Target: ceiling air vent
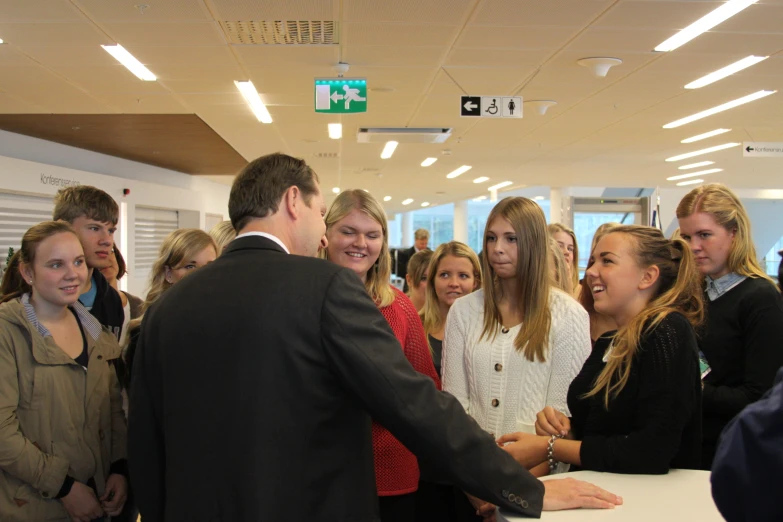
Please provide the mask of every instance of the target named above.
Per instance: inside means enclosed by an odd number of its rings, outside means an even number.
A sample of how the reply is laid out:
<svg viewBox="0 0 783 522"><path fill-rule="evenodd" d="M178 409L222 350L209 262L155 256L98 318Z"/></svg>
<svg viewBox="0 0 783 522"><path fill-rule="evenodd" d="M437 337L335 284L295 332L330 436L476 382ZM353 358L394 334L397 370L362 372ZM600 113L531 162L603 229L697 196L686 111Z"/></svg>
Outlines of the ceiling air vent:
<svg viewBox="0 0 783 522"><path fill-rule="evenodd" d="M333 21L222 21L220 24L230 43L245 45L330 45L339 43L337 28L337 23Z"/></svg>
<svg viewBox="0 0 783 522"><path fill-rule="evenodd" d="M381 143L389 141L396 141L400 143L443 143L451 136L452 128L359 128L357 135L357 142L362 143Z"/></svg>
<svg viewBox="0 0 783 522"><path fill-rule="evenodd" d="M323 159L334 159L339 158L339 153L333 152L319 152L312 155L316 158Z"/></svg>

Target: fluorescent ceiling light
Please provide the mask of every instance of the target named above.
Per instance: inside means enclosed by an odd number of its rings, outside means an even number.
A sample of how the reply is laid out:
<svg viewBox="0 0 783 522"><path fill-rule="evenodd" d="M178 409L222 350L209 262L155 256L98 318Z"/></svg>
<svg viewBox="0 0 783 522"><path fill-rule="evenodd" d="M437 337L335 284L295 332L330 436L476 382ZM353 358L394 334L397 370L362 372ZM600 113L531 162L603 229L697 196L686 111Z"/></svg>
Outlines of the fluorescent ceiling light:
<svg viewBox="0 0 783 522"><path fill-rule="evenodd" d="M722 150L741 145L738 143L731 142L733 143L727 143L720 145L687 153L668 158L664 161L673 162L692 157Z"/></svg>
<svg viewBox="0 0 783 522"><path fill-rule="evenodd" d="M481 201L487 199L487 196L481 196L474 198L473 201Z"/></svg>
<svg viewBox="0 0 783 522"><path fill-rule="evenodd" d="M731 129L726 129L720 128L722 129L716 129L712 131L681 140L681 143L690 143L698 141L705 139L731 131Z"/></svg>
<svg viewBox="0 0 783 522"><path fill-rule="evenodd" d="M445 176L449 179L452 179L457 177L466 172L472 168L472 166L471 166L464 165L453 171Z"/></svg>
<svg viewBox="0 0 783 522"><path fill-rule="evenodd" d="M695 177L702 175L705 175L722 171L724 169L718 168L712 168L714 169L709 169L701 171L673 176L666 178L668 182L669 181L673 181Z"/></svg>
<svg viewBox="0 0 783 522"><path fill-rule="evenodd" d="M256 89L251 81L234 81L236 86L243 96L258 120L264 123L272 123L272 118L266 107L260 98Z"/></svg>
<svg viewBox="0 0 783 522"><path fill-rule="evenodd" d="M538 201L544 200L546 198L543 196L535 196L535 198L534 199Z"/></svg>
<svg viewBox="0 0 783 522"><path fill-rule="evenodd" d="M126 50L121 45L117 44L112 46L102 45L101 47L105 50L130 71L141 80L146 81L156 81L156 76L151 72Z"/></svg>
<svg viewBox="0 0 783 522"><path fill-rule="evenodd" d="M655 47L654 51L665 52L672 51L714 27L758 1L756 0L730 0L722 5Z"/></svg>
<svg viewBox="0 0 783 522"><path fill-rule="evenodd" d="M386 159L390 158L393 154L395 150L398 145L398 141L387 141L381 155L381 159Z"/></svg>
<svg viewBox="0 0 783 522"><path fill-rule="evenodd" d="M430 158L426 158L421 164L422 167L426 167L430 166L436 162L437 160L437 158L429 157Z"/></svg>
<svg viewBox="0 0 783 522"><path fill-rule="evenodd" d="M505 181L492 186L488 188L489 191L498 190L498 189L503 188L512 184L512 182L510 181Z"/></svg>
<svg viewBox="0 0 783 522"><path fill-rule="evenodd" d="M473 183L477 184L485 182L489 180L490 178L483 176L481 177L479 177L473 180Z"/></svg>
<svg viewBox="0 0 783 522"><path fill-rule="evenodd" d="M331 139L340 139L342 136L342 124L338 123L328 123L328 134Z"/></svg>
<svg viewBox="0 0 783 522"><path fill-rule="evenodd" d="M382 199L386 202L390 201L393 198L390 196L386 196Z"/></svg>
<svg viewBox="0 0 783 522"><path fill-rule="evenodd" d="M692 180L676 183L677 186L683 186L701 183L705 181L702 179L695 179L697 180Z"/></svg>
<svg viewBox="0 0 783 522"><path fill-rule="evenodd" d="M428 202L422 202L421 205L421 207L427 207L431 204Z"/></svg>
<svg viewBox="0 0 783 522"><path fill-rule="evenodd" d="M712 161L703 161L678 167L679 170L686 170L714 164L714 162Z"/></svg>
<svg viewBox="0 0 783 522"><path fill-rule="evenodd" d="M414 200L410 198L409 198L402 201L402 205L407 205L413 202Z"/></svg>
<svg viewBox="0 0 783 522"><path fill-rule="evenodd" d="M752 55L745 58L709 74L690 83L684 86L685 89L697 89L713 83L738 72L767 59L770 56L756 56Z"/></svg>
<svg viewBox="0 0 783 522"><path fill-rule="evenodd" d="M338 187L334 187L332 190L333 193L335 194L339 194L340 192L340 188Z"/></svg>
<svg viewBox="0 0 783 522"><path fill-rule="evenodd" d="M675 128L686 124L715 114L756 100L767 96L776 93L776 89L772 91L762 90L755 93L742 97L712 108L700 112L664 125L663 128Z"/></svg>
<svg viewBox="0 0 783 522"><path fill-rule="evenodd" d="M1 38L0 40L0 44L3 44L4 42Z"/></svg>

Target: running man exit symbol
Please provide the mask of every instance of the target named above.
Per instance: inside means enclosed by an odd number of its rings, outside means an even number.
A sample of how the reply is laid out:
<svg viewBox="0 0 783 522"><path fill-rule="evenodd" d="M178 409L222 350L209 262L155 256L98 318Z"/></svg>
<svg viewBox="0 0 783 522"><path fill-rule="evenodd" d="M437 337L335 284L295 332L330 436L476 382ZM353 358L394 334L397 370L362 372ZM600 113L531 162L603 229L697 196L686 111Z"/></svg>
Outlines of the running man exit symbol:
<svg viewBox="0 0 783 522"><path fill-rule="evenodd" d="M367 111L367 88L366 79L357 79L339 78L337 79L315 79L315 111L323 113L362 113Z"/></svg>

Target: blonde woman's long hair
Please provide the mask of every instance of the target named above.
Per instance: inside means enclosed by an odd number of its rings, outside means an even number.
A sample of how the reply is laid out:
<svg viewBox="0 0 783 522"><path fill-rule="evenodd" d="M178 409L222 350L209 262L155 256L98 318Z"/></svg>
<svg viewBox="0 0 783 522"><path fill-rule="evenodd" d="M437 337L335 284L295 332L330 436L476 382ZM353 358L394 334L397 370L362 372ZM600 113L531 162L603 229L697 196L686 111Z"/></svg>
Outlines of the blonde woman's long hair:
<svg viewBox="0 0 783 522"><path fill-rule="evenodd" d="M551 263L550 267L551 285L569 295L572 295L573 289L570 287L571 281L565 259L561 249L556 240L550 236L548 242Z"/></svg>
<svg viewBox="0 0 783 522"><path fill-rule="evenodd" d="M709 214L717 223L728 231L735 233L728 259L728 269L742 276L765 279L776 286L774 282L762 268L758 260L752 238L751 225L750 220L744 207L739 198L725 185L718 183L713 183L698 187L689 192L679 203L676 210L676 218L682 219L698 212Z"/></svg>
<svg viewBox="0 0 783 522"><path fill-rule="evenodd" d="M136 328L140 324L147 309L164 293L174 284L166 281L166 268L174 269L179 267L181 263L194 257L203 250L211 246L217 255L219 254L215 241L208 233L198 229L177 229L169 234L164 240L159 250L158 258L154 263L150 275L149 289L141 310L142 315L129 323L129 330Z"/></svg>
<svg viewBox="0 0 783 522"><path fill-rule="evenodd" d="M447 256L451 256L468 259L472 266L474 278L476 282L474 291L481 287L482 276L479 258L469 246L461 242L453 241L439 245L431 257L428 269L428 275L425 304L419 315L422 321L426 333L436 332L444 326L446 317L441 317L439 302L435 288L435 284L439 263Z"/></svg>
<svg viewBox="0 0 783 522"><path fill-rule="evenodd" d="M607 234L621 234L628 238L637 263L642 269L657 265L659 274L654 294L645 308L626 325L618 330L613 339L611 353L607 363L597 378L593 388L584 396L588 397L604 393L604 406L608 407L610 397L616 397L627 383L630 375L632 362L638 350L641 337L658 326L665 317L674 312L680 312L696 329L704 319L702 279L698 271L693 254L683 239L668 240L657 228L633 225L624 225L611 228Z"/></svg>
<svg viewBox="0 0 783 522"><path fill-rule="evenodd" d="M395 296L390 283L391 271L391 258L388 245L388 226L386 216L381 206L371 194L363 190L354 189L341 192L336 198L330 207L324 219L328 233L328 230L355 209L360 211L378 223L382 227L383 239L380 253L377 261L368 271L365 282L365 287L368 293L379 308L386 307L393 303ZM324 259L329 259L327 249L321 249L318 256Z"/></svg>
<svg viewBox="0 0 783 522"><path fill-rule="evenodd" d="M209 234L215 241L217 248L217 255L220 256L228 244L236 238L237 233L230 220L224 220L213 226L209 233Z"/></svg>
<svg viewBox="0 0 783 522"><path fill-rule="evenodd" d="M509 197L503 199L493 208L488 217L484 235L482 265L485 280L484 289L484 322L481 338L494 339L500 327L501 317L497 303L502 297L502 288L489 261L491 254L487 239L490 227L496 219L506 219L511 225L517 238L517 282L518 300L522 309L523 321L520 331L514 340L515 349L530 361L546 361L551 319L549 304L550 286L550 266L547 225L543 212L537 203L527 198L519 197Z"/></svg>
<svg viewBox="0 0 783 522"><path fill-rule="evenodd" d="M573 230L559 223L553 223L548 225L547 229L550 236L554 237L554 234L560 232L568 234L572 239L574 248L570 270L570 280L571 288L566 292L573 296L579 287L579 253L577 239Z"/></svg>

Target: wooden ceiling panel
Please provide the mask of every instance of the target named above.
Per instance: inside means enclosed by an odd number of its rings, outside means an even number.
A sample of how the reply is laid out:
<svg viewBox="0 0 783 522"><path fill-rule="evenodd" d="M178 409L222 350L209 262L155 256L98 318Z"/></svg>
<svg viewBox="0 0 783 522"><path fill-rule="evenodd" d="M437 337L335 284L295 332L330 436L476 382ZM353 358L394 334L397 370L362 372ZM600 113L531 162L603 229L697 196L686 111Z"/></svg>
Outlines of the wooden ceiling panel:
<svg viewBox="0 0 783 522"><path fill-rule="evenodd" d="M111 36L118 43L129 50L135 46L201 46L224 45L226 42L218 26L213 22L195 22L163 23L148 24L134 23L107 23L103 25Z"/></svg>
<svg viewBox="0 0 783 522"><path fill-rule="evenodd" d="M432 24L459 25L467 13L474 0L431 0L427 1L415 0L399 0L392 2L382 2L375 0L344 0L344 14L346 22L398 22Z"/></svg>
<svg viewBox="0 0 783 522"><path fill-rule="evenodd" d="M341 43L350 46L395 46L404 45L409 47L422 46L448 46L459 32L459 27L451 25L386 23L346 23L342 29Z"/></svg>
<svg viewBox="0 0 783 522"><path fill-rule="evenodd" d="M104 35L93 25L87 22L51 23L39 23L0 23L0 37L8 44L19 47L32 46L55 46L72 47L110 45L114 43Z"/></svg>
<svg viewBox="0 0 783 522"><path fill-rule="evenodd" d="M574 27L547 25L549 26L531 26L507 28L492 26L478 26L472 25L465 28L456 44L456 48L490 49L558 49L568 41L576 31Z"/></svg>
<svg viewBox="0 0 783 522"><path fill-rule="evenodd" d="M539 0L485 0L481 5L478 13L472 23L476 25L484 25L502 27L537 26L555 25L573 27L582 27L601 13L615 2L615 0L585 0L576 2L568 0L547 0L543 2Z"/></svg>
<svg viewBox="0 0 783 522"><path fill-rule="evenodd" d="M74 114L52 115L29 114L25 115L0 115L0 128L6 130L97 152L192 174L225 174L234 173L245 164L244 159L225 141L200 119L194 115L84 115Z"/></svg>
<svg viewBox="0 0 783 522"><path fill-rule="evenodd" d="M104 0L79 0L79 5L92 19L103 23L108 22L149 23L203 21L210 20L209 12L200 0L180 0L165 2L160 1L146 3L132 2L108 2Z"/></svg>

